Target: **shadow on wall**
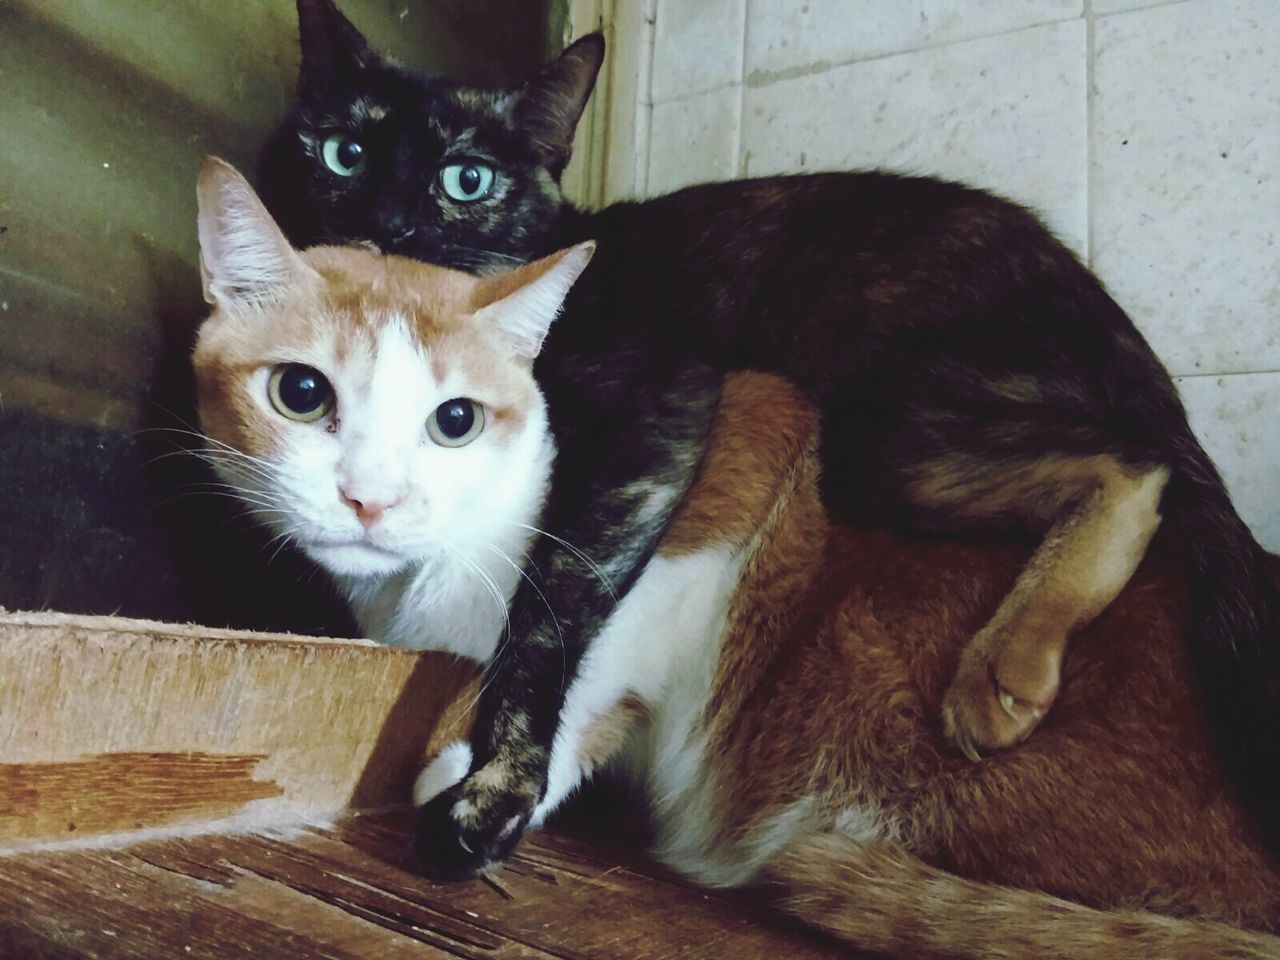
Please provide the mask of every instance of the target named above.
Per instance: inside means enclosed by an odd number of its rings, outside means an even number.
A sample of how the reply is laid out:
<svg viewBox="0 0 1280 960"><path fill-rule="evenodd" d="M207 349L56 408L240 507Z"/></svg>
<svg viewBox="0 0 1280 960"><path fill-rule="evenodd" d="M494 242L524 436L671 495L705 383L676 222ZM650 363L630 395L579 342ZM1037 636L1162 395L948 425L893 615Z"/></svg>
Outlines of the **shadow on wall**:
<svg viewBox="0 0 1280 960"><path fill-rule="evenodd" d="M0 185L0 486L0 604L12 609L48 608L346 635L354 629L329 586L306 563L258 529L212 486L203 463L183 451L196 444L189 354L196 327L205 314L196 264L194 183L203 156L216 152L248 170L260 145L291 103L297 67L296 16L292 0L233 5L206 0L175 4L120 0L89 5L71 0L12 0L0 4ZM348 0L344 4L382 47L412 65L498 85L522 77L544 58L546 4L477 0Z"/></svg>

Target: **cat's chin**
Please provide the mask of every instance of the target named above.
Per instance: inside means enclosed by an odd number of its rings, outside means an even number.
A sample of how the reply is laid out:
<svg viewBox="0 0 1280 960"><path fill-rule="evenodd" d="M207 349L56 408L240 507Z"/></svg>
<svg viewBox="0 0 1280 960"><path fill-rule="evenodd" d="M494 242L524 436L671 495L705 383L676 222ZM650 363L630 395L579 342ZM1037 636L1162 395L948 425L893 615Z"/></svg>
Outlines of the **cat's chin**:
<svg viewBox="0 0 1280 960"><path fill-rule="evenodd" d="M410 564L410 560L402 555L366 544L352 543L348 544L314 544L304 545L303 549L311 559L332 574L342 577L383 577L392 575L404 569Z"/></svg>

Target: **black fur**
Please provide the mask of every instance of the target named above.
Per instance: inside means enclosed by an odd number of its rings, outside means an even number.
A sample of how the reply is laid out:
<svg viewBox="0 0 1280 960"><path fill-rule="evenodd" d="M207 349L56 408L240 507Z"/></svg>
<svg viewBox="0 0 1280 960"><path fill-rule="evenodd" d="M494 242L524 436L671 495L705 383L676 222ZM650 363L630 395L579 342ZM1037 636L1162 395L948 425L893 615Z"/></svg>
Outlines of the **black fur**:
<svg viewBox="0 0 1280 960"><path fill-rule="evenodd" d="M1190 431L1172 381L1134 326L1091 274L1028 211L988 193L937 180L867 173L790 177L700 186L641 204L619 204L593 215L574 210L559 194L557 180L603 51L598 37L580 41L520 91L480 92L378 63L327 0L299 0L304 32L327 31L322 52L352 43L345 74L319 84L305 66L301 106L264 156L264 195L295 241L371 240L385 250L475 271L527 260L588 237L599 239L598 253L550 334L535 371L548 397L559 453L543 526L613 571L609 585L577 554L550 538L538 542L526 583L512 602L512 642L494 663L473 739L476 767L504 771L482 788L474 776L426 807L418 845L426 869L444 876L464 876L511 850L544 788L547 761L566 687L590 639L649 557L676 502L658 515L641 514L647 482L683 492L696 466L723 370L748 367L782 372L813 392L824 411L824 495L837 513L951 532L966 526L935 504L915 501L907 492L930 466L957 456L995 471L1055 453L1110 454L1135 467L1171 466L1165 512L1186 531L1199 577L1199 663L1224 756L1270 838L1280 842L1280 599L1262 569L1263 553L1235 512L1216 473ZM439 193L441 159L463 155L493 163L504 183L500 198L459 207ZM327 130L357 128L371 155L365 176L341 181L328 174L303 141ZM358 98L385 108L385 119L361 126L350 118ZM459 799L470 800L479 814L464 823L453 812ZM1017 527L1028 519L1016 511L998 520Z"/></svg>

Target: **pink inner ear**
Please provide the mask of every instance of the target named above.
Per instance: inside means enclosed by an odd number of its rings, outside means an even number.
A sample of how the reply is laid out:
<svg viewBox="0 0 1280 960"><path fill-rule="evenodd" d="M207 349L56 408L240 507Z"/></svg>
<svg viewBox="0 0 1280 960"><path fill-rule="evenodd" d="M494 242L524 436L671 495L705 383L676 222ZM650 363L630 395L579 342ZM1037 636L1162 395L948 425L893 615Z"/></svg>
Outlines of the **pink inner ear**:
<svg viewBox="0 0 1280 960"><path fill-rule="evenodd" d="M477 319L502 334L516 357L529 360L535 358L550 327L574 283L589 263L595 249L595 241L587 242L562 250L505 274L482 281L476 297L487 304L476 312Z"/></svg>
<svg viewBox="0 0 1280 960"><path fill-rule="evenodd" d="M472 309L478 310L505 299L521 289L529 286L557 267L565 257L577 248L567 248L555 252L543 258L502 273L481 278L472 297Z"/></svg>
<svg viewBox="0 0 1280 960"><path fill-rule="evenodd" d="M211 277L206 264L205 259L204 251L201 249L198 258L204 300L211 305L216 302L211 290Z"/></svg>
<svg viewBox="0 0 1280 960"><path fill-rule="evenodd" d="M198 218L202 274L205 284L205 298L210 301L260 301L286 286L297 283L308 271L248 182L234 167L219 158L209 157L203 166L197 184Z"/></svg>

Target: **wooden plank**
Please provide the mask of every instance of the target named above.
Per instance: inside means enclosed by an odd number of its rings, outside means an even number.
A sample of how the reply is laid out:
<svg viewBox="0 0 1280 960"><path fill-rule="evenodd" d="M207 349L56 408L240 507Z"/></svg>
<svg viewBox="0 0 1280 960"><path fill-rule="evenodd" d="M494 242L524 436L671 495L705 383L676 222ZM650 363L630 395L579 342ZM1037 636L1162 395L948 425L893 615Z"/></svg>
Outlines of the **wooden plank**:
<svg viewBox="0 0 1280 960"><path fill-rule="evenodd" d="M646 958L731 956L738 960L774 960L778 955L801 960L830 956L829 944L746 895L705 890L648 862L636 840L628 846L624 834L616 833L613 842L579 840L556 830L533 833L521 844L512 860L492 873L507 895L498 893L481 881L447 885L433 884L409 873L408 842L413 814L393 811L348 819L327 837L311 832L297 839L297 846L316 855L339 859L345 868L402 896L458 909L499 933L573 956Z"/></svg>
<svg viewBox="0 0 1280 960"><path fill-rule="evenodd" d="M420 654L356 641L322 640L59 614L0 614L0 844L22 844L241 816L276 820L285 815L312 816L406 801L423 758L466 731L476 675L475 665L444 654Z"/></svg>
<svg viewBox="0 0 1280 960"><path fill-rule="evenodd" d="M8 944L13 959L56 957L140 960L189 957L195 960L233 960L279 956L354 960L365 955L333 948L315 940L287 917L275 922L259 918L247 923L232 900L113 852L93 851L38 857L11 857L0 860L0 897L6 905L0 917L1 942Z"/></svg>
<svg viewBox="0 0 1280 960"><path fill-rule="evenodd" d="M176 822L181 820L232 815L254 800L282 795L284 791L276 782L254 779L254 771L264 756L220 756L203 753L105 753L82 760L36 763L11 763L0 766L0 838L35 838L61 834L100 834Z"/></svg>
<svg viewBox="0 0 1280 960"><path fill-rule="evenodd" d="M353 817L326 831L300 831L290 836L215 835L141 843L124 850L37 852L0 856L0 898L12 908L0 910L0 960L11 957L170 959L174 957L374 957L398 960L448 958L512 960L671 960L689 958L748 960L806 960L850 954L760 908L750 897L705 892L644 863L635 849L605 849L577 838L542 832L524 843L511 863L494 871L495 882L435 883L410 872L407 852L412 813L404 810Z"/></svg>
<svg viewBox="0 0 1280 960"><path fill-rule="evenodd" d="M423 757L465 730L476 684L475 666L444 655L412 653L355 640L323 640L106 618L0 613L0 843L0 958L171 960L175 957L430 960L548 960L709 958L810 960L831 955L828 945L746 898L705 891L645 863L637 846L627 852L555 833L534 834L488 878L460 884L433 883L417 874L409 852L414 814L405 808L345 817L329 829L298 827L305 817L405 798ZM189 835L149 838L115 831L185 825ZM292 824L288 833L263 833L263 822ZM605 827L601 834L624 838L629 830ZM47 840L78 842L50 849Z"/></svg>
<svg viewBox="0 0 1280 960"><path fill-rule="evenodd" d="M595 196L600 205L646 196L651 112L650 94L653 36L656 13L656 0L608 0L604 16L609 48L604 70L601 118L597 123L603 142L597 149L603 156L603 166Z"/></svg>

